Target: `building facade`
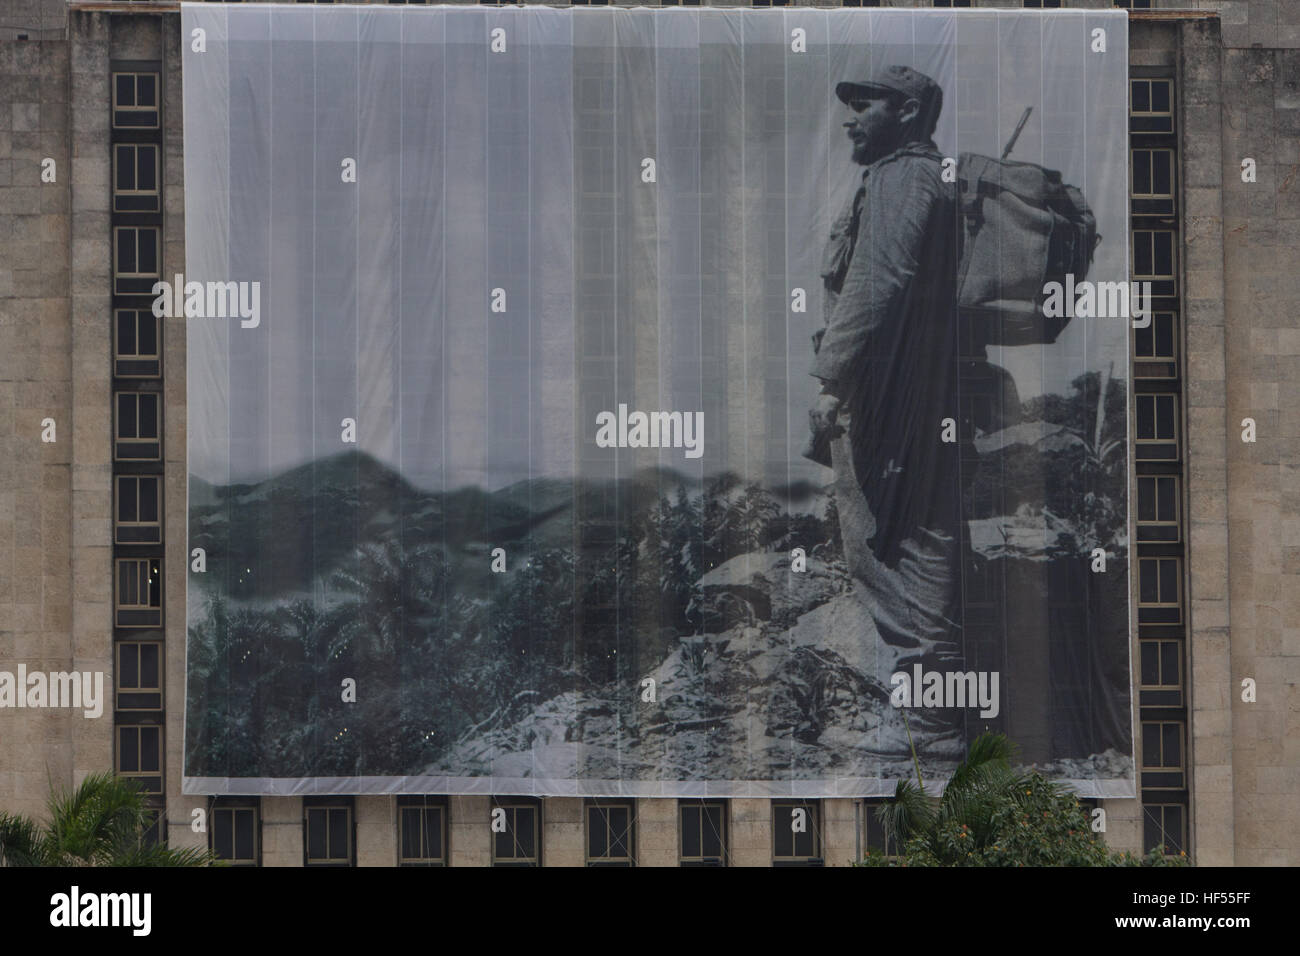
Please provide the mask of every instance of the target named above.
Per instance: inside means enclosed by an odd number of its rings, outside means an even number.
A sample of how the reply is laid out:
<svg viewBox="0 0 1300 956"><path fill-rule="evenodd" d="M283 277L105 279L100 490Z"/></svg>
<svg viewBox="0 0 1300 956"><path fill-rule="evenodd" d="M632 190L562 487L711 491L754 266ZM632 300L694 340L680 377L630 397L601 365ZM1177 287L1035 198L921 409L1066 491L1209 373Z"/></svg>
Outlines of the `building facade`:
<svg viewBox="0 0 1300 956"><path fill-rule="evenodd" d="M0 25L0 618L0 670L97 671L105 674L103 715L92 720L68 709L0 710L0 810L40 815L50 790L104 769L140 779L158 813L157 839L210 847L234 862L267 865L846 865L880 841L868 800L585 800L515 796L198 797L181 793L185 669L186 385L185 319L153 317L151 285L185 269L180 13L176 2L14 0ZM1133 8L1130 17L1130 176L1132 279L1153 283L1152 322L1133 333L1133 731L1140 799L1103 801L1109 846L1139 852L1160 845L1207 865L1295 865L1300 843L1290 823L1300 815L1300 334L1300 6L1274 0L1024 1L1023 7ZM862 0L844 6L1020 7L1019 1ZM801 811L808 825L796 833L788 822Z"/></svg>

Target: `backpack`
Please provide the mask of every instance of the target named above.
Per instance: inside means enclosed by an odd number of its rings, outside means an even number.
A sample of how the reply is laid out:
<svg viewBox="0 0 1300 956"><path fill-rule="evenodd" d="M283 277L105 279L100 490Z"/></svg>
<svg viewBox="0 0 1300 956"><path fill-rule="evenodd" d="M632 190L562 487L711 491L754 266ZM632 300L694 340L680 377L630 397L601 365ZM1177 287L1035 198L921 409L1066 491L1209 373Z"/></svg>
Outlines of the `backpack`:
<svg viewBox="0 0 1300 956"><path fill-rule="evenodd" d="M1085 279L1098 241L1095 218L1078 189L1061 181L1060 173L1034 164L1006 160L1029 114L1027 109L1000 160L972 153L958 156L957 174L961 220L961 251L958 270L958 307L963 317L974 319L981 343L996 345L1052 344L1068 322L1070 317L1049 318L1043 315L1044 284L1055 281L1065 285L1069 273L1077 284Z"/></svg>

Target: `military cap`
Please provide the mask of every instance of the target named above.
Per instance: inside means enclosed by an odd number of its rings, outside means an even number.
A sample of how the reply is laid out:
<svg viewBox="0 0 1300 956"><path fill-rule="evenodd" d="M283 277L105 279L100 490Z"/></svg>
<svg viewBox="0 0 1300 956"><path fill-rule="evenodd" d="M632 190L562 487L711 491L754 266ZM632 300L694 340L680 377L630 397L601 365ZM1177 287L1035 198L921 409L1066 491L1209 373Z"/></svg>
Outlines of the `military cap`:
<svg viewBox="0 0 1300 956"><path fill-rule="evenodd" d="M867 80L840 82L836 88L837 97L847 105L856 96L869 95L873 92L878 93L882 90L901 94L907 98L916 100L920 105L922 114L936 118L942 105L942 92L940 87L929 77L909 67L900 65L878 67Z"/></svg>

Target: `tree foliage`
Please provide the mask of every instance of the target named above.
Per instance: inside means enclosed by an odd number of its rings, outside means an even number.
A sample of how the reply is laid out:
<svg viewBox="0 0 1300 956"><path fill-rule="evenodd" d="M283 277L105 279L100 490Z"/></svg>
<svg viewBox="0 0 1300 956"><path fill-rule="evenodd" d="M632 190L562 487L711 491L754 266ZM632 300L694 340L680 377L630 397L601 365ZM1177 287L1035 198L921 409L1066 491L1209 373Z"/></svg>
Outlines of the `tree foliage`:
<svg viewBox="0 0 1300 956"><path fill-rule="evenodd" d="M1167 858L1160 849L1141 857L1109 850L1093 832L1087 809L1064 786L1013 767L1014 747L1004 735L985 733L972 742L967 758L954 770L940 798L928 794L921 782L899 781L893 798L876 809L888 843L901 849L894 857L871 851L859 866L1180 866L1189 863L1184 855Z"/></svg>
<svg viewBox="0 0 1300 956"><path fill-rule="evenodd" d="M135 781L106 773L88 775L78 787L52 793L48 806L48 822L43 826L24 816L0 812L0 866L125 866L138 867L215 865L218 861L204 848L171 848L161 844L147 845L143 837L149 822L144 796Z"/></svg>

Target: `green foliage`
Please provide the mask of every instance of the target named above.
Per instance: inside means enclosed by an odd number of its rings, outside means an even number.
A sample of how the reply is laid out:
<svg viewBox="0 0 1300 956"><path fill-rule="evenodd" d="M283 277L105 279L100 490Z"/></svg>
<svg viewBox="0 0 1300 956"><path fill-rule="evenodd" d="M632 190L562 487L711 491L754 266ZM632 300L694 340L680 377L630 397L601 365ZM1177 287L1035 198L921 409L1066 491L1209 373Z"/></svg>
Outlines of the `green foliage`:
<svg viewBox="0 0 1300 956"><path fill-rule="evenodd" d="M205 849L144 845L143 835L149 821L144 796L134 781L106 773L88 775L76 789L53 792L48 805L49 821L43 828L25 816L0 813L0 866L206 866L220 863Z"/></svg>
<svg viewBox="0 0 1300 956"><path fill-rule="evenodd" d="M875 866L1187 866L1186 856L1167 857L1155 850L1144 857L1109 851L1092 831L1087 809L1066 789L1034 772L1024 773L1013 768L1014 747L1004 735L985 733L972 742L967 758L955 769L941 797L932 797L909 780L899 781L894 798L879 807L876 814L891 844L902 848L895 858L872 852L858 865Z"/></svg>
<svg viewBox="0 0 1300 956"><path fill-rule="evenodd" d="M623 532L578 549L550 544L566 536L534 534L533 509L470 488L448 494L439 506L405 491L400 534L357 516L358 491L320 488L309 506L308 492L327 478L308 471L285 476L268 519L276 522L275 559L259 562L243 552L252 546L232 532L228 558L210 549L210 580L221 582L205 601L194 601L188 647L187 773L203 776L333 776L404 774L434 765L460 743L519 721L546 699L638 681L680 646L681 637L731 627L731 621L704 618L700 578L737 554L801 546L825 559L838 527L833 515L790 514L769 491L729 474L713 478L696 494L681 482L647 494L644 486L614 486ZM507 549L507 574L490 574L486 541ZM339 707L341 684L348 676L358 681L356 701ZM388 483L366 484L362 500L384 500ZM278 547L283 539L299 540L306 533L305 558ZM332 543L312 542L313 525ZM617 699L635 700L631 689Z"/></svg>

